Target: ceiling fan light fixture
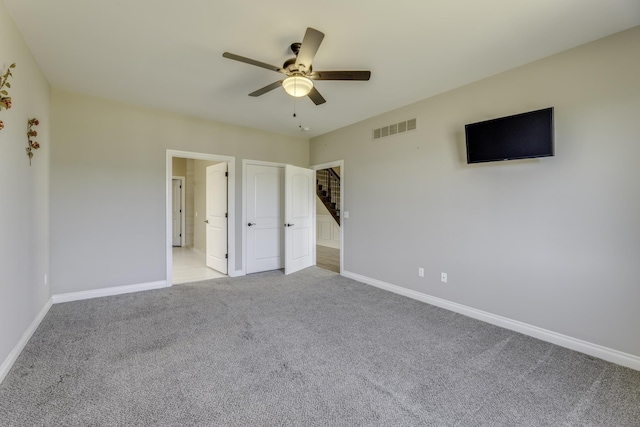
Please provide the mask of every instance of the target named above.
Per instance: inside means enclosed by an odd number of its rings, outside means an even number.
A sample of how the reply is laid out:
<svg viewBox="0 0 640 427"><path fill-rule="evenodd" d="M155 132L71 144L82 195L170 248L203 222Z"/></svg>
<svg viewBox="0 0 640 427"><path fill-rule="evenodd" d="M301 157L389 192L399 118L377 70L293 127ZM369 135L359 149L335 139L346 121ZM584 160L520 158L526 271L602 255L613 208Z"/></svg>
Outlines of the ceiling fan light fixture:
<svg viewBox="0 0 640 427"><path fill-rule="evenodd" d="M313 88L313 82L309 79L305 77L301 76L292 76L285 79L282 83L283 87L288 94L294 97L302 97L308 95Z"/></svg>

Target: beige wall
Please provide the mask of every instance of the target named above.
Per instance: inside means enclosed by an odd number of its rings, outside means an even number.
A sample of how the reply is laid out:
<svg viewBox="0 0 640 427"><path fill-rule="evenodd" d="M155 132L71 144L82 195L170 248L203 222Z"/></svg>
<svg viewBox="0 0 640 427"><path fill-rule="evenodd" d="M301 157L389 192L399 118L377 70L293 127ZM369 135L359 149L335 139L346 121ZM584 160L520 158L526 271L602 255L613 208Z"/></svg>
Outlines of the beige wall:
<svg viewBox="0 0 640 427"><path fill-rule="evenodd" d="M61 90L55 88L52 93L52 132L53 138L51 176L51 242L54 249L51 261L51 282L55 294L161 281L166 279L165 195L166 191L165 165L167 149L231 156L236 157L236 251L237 269L241 268L242 158L289 163L301 166L308 166L309 146L306 139L284 136L160 111Z"/></svg>
<svg viewBox="0 0 640 427"><path fill-rule="evenodd" d="M328 216L332 215L330 213L322 201L317 195L316 197L316 215L323 215Z"/></svg>
<svg viewBox="0 0 640 427"><path fill-rule="evenodd" d="M49 243L49 175L51 144L50 89L49 85L5 7L4 3L0 1L0 74L4 75L11 63L17 63L9 80L11 88L6 88L12 100L12 109L0 111L0 119L4 124L4 129L0 130L0 364L0 382L11 366L10 353L18 347L21 338L36 319L50 299L52 288L44 283L44 275L49 273L50 250ZM42 147L35 151L31 167L26 153L27 141L26 131L28 118L38 118L40 124L34 128L39 133L35 139Z"/></svg>
<svg viewBox="0 0 640 427"><path fill-rule="evenodd" d="M313 139L311 143L311 165L344 159L345 207L351 218L344 221L344 267L347 271L522 322L640 357L640 341L638 337L640 289L637 282L640 275L640 198L638 170L640 155L640 26L631 30L585 45ZM556 156L552 158L466 165L464 124L551 106L555 107ZM371 132L373 128L417 117L418 131L372 141ZM448 272L448 284L440 283L440 272ZM418 277L418 267L425 268L425 278Z"/></svg>
<svg viewBox="0 0 640 427"><path fill-rule="evenodd" d="M186 208L186 243L185 241L186 246L193 248L194 244L195 212L194 207L195 203L194 184L195 167L194 166L195 159L186 159L186 196L185 200Z"/></svg>
<svg viewBox="0 0 640 427"><path fill-rule="evenodd" d="M186 177L187 173L187 159L183 158L173 158L172 161L172 168L173 176L184 177Z"/></svg>

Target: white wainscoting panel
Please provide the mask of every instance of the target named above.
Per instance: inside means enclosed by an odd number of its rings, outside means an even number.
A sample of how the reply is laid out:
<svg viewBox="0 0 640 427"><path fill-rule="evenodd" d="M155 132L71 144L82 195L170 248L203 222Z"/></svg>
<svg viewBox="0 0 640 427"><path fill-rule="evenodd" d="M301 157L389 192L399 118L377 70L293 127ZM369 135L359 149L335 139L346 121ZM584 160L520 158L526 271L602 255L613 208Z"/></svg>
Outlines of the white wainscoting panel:
<svg viewBox="0 0 640 427"><path fill-rule="evenodd" d="M340 228L331 215L316 215L316 222L317 229L316 236L316 243L319 245L339 249L340 247Z"/></svg>

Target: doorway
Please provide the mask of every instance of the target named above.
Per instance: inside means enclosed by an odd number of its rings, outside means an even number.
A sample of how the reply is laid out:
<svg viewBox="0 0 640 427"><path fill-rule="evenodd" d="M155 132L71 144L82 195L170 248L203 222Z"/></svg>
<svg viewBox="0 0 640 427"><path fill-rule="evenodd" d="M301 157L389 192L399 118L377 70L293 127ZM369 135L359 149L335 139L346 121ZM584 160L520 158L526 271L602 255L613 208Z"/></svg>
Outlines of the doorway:
<svg viewBox="0 0 640 427"><path fill-rule="evenodd" d="M316 193L316 216L315 220L317 229L316 252L316 266L342 274L344 270L344 217L343 211L344 205L344 161L340 160L312 166L311 169L315 170L317 174Z"/></svg>
<svg viewBox="0 0 640 427"><path fill-rule="evenodd" d="M171 150L166 150L167 208L166 279L168 284L183 283L227 276L207 266L207 252L212 248L216 251L208 258L219 262L214 266L230 276L236 276L235 254L235 158L226 156ZM173 167L178 165L177 159L191 164L188 171L184 167L185 187L183 193L185 197L185 221L184 246L173 248L173 196L174 190L173 177L176 173ZM216 174L207 191L207 179L206 166L215 165L224 166L225 172ZM218 199L226 202L224 207L206 200L212 188L216 190ZM221 241L207 246L208 235ZM207 230L207 220L214 225L211 230ZM224 177L224 185L221 185L220 176ZM217 208L212 212L206 205ZM224 194L220 196L220 191L224 186ZM202 172L196 176L196 171Z"/></svg>

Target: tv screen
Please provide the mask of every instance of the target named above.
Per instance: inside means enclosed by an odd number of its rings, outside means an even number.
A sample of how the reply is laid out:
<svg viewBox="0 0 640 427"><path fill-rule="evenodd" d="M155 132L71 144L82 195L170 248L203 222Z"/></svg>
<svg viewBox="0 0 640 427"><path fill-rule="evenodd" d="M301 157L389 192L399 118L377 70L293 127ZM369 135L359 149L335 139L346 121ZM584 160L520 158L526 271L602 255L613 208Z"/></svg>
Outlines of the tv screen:
<svg viewBox="0 0 640 427"><path fill-rule="evenodd" d="M473 163L521 159L554 156L554 150L553 107L466 125L465 126L467 153L467 163Z"/></svg>

